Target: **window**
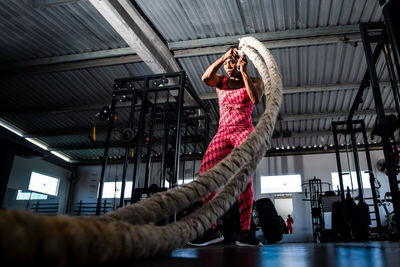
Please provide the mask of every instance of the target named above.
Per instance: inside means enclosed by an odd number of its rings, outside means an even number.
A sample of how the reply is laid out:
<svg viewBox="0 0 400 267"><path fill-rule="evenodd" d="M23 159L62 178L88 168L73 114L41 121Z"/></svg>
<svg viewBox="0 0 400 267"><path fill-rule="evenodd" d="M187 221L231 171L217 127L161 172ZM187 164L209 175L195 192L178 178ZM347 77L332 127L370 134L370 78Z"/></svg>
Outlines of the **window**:
<svg viewBox="0 0 400 267"><path fill-rule="evenodd" d="M49 176L41 174L34 172L32 172L28 190L38 192L50 195L57 196L58 192L59 180L60 179Z"/></svg>
<svg viewBox="0 0 400 267"><path fill-rule="evenodd" d="M121 192L122 182L105 182L103 187L103 191L102 198L120 198L121 196ZM131 197L132 187L132 182L127 182L126 181L125 186L124 198L129 198Z"/></svg>
<svg viewBox="0 0 400 267"><path fill-rule="evenodd" d="M16 200L46 200L48 196L44 194L41 194L29 191L18 190L18 191L17 195Z"/></svg>
<svg viewBox="0 0 400 267"><path fill-rule="evenodd" d="M261 176L261 192L262 194L269 193L283 193L302 192L301 181L301 175L297 174L293 175L289 175L271 176Z"/></svg>
<svg viewBox="0 0 400 267"><path fill-rule="evenodd" d="M188 178L184 180L184 183L183 182L182 178L181 180L180 178L177 182L178 185L187 184L193 181L195 179L191 178Z"/></svg>
<svg viewBox="0 0 400 267"><path fill-rule="evenodd" d="M343 177L344 190L346 190L348 185L351 191L352 187L351 186L351 180L353 181L353 189L358 189L357 176L356 172L352 170L351 174L351 178L353 179L350 180L350 173L343 173L342 177ZM339 181L339 177L338 172L333 172L332 174L331 172L333 190L337 191L340 186ZM370 188L369 176L368 172L361 171L362 179L363 188Z"/></svg>

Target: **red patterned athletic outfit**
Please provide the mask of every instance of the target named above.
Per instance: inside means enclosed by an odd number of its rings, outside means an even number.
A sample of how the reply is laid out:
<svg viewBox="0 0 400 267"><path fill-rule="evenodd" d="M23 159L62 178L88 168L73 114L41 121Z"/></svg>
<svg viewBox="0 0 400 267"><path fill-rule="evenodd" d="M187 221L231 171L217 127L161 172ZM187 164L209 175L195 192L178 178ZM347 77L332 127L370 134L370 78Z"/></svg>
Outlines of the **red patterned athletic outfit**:
<svg viewBox="0 0 400 267"><path fill-rule="evenodd" d="M244 86L238 89L231 89L227 87L228 77L223 77L219 89L218 97L220 114L219 128L216 134L210 143L205 153L202 163L200 167L199 174L211 168L228 155L232 149L240 145L254 129L251 120L251 114L254 105L250 99ZM238 200L240 215L240 225L242 230L246 230L250 229L251 215L252 211L253 197L252 182L251 178L244 192L240 196ZM209 195L203 199L203 203L205 203L213 198L216 194L216 192Z"/></svg>

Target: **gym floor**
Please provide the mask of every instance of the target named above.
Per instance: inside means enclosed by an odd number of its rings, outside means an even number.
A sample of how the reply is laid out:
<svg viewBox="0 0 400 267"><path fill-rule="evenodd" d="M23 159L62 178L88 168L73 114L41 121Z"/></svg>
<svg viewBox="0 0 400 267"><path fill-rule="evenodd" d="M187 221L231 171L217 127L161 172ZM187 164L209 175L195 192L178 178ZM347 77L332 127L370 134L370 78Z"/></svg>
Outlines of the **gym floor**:
<svg viewBox="0 0 400 267"><path fill-rule="evenodd" d="M380 242L367 242L365 243L323 243L319 244L311 243L288 243L272 245L267 245L261 248L241 248L234 246L212 246L200 248L184 248L175 250L170 257L164 258L142 260L133 264L126 264L121 266L175 266L183 267L188 266L192 267L201 266L239 266L243 267L254 266L269 266L278 267L282 266L307 267L313 266L318 267L344 266L359 267L400 266L400 243Z"/></svg>

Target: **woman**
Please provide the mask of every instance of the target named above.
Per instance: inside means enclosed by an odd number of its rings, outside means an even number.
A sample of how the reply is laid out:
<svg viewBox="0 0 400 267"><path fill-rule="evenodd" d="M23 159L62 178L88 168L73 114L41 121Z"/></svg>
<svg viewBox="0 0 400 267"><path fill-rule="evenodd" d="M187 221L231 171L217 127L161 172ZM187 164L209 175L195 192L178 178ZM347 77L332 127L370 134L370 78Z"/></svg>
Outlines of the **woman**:
<svg viewBox="0 0 400 267"><path fill-rule="evenodd" d="M294 232L294 226L293 228L294 221L290 214L289 214L286 221L288 230L289 232L289 234L293 234Z"/></svg>
<svg viewBox="0 0 400 267"><path fill-rule="evenodd" d="M209 145L200 167L199 174L211 168L228 155L232 149L240 145L253 130L251 115L254 104L260 102L262 95L262 79L248 76L247 67L248 63L245 56L239 57L237 48L231 47L224 55L208 67L202 77L202 81L209 86L216 87L216 91L218 95L220 118L218 130L215 136ZM245 190L241 195L238 200L240 216L240 226L241 230L235 244L239 246L263 246L254 236L250 230L251 215L252 211L253 197L252 183L251 179ZM224 239L221 233L216 230L216 223L213 228L206 232L204 236L193 241L189 244L197 246L203 246L223 241ZM209 195L203 199L203 204L210 200L215 196L216 192ZM216 74L222 64L227 75Z"/></svg>

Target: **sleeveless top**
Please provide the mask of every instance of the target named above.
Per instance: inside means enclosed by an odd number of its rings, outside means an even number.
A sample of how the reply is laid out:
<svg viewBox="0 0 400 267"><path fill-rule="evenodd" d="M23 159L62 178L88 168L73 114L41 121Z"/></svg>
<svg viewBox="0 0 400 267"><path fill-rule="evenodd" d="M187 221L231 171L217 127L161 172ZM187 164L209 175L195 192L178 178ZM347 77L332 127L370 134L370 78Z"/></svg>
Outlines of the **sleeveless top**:
<svg viewBox="0 0 400 267"><path fill-rule="evenodd" d="M224 76L220 84L218 96L220 116L219 124L219 128L234 126L253 127L251 117L251 115L254 105L249 96L244 85L242 88L234 89L230 89L227 85L228 81L228 77Z"/></svg>

